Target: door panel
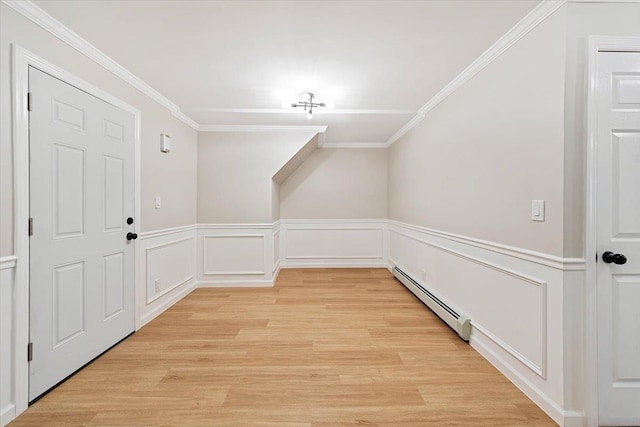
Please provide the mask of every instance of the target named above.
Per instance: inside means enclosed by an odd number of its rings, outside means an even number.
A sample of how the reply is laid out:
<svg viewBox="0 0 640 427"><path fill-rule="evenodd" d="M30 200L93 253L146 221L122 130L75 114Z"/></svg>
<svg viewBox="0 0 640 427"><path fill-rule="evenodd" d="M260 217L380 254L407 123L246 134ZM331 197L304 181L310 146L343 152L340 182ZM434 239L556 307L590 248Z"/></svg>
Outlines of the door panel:
<svg viewBox="0 0 640 427"><path fill-rule="evenodd" d="M637 307L640 307L640 275L615 275L612 282L613 304L612 310L614 314L612 328L614 333L613 338L613 384L618 387L630 382L640 382L640 364L637 359L628 356L631 355L640 355L640 322L637 322Z"/></svg>
<svg viewBox="0 0 640 427"><path fill-rule="evenodd" d="M613 159L612 163L613 173L612 191L613 195L612 217L613 231L613 237L640 237L640 217L636 207L640 206L640 188L638 181L640 173L640 132L612 132Z"/></svg>
<svg viewBox="0 0 640 427"><path fill-rule="evenodd" d="M125 222L125 215L123 202L124 200L124 160L119 158L105 155L103 158L104 164L103 168L104 172L103 178L105 185L104 198L103 202L104 210L104 231L117 231L123 229Z"/></svg>
<svg viewBox="0 0 640 427"><path fill-rule="evenodd" d="M73 339L85 331L86 327L86 320L85 316L86 310L86 288L85 263L83 261L54 268L53 297L53 325L55 333L53 347L56 348L64 344Z"/></svg>
<svg viewBox="0 0 640 427"><path fill-rule="evenodd" d="M597 123L597 233L599 259L597 267L598 369L599 424L607 426L627 426L640 425L640 204L640 98L637 85L640 80L640 53L598 53ZM605 263L601 255L608 251L626 256L626 263Z"/></svg>
<svg viewBox="0 0 640 427"><path fill-rule="evenodd" d="M30 215L33 219L33 234L30 239L30 333L33 344L33 359L30 363L29 397L31 401L71 374L134 330L134 242L126 240L126 233L134 230L134 225L126 225L126 217L134 215L134 116L34 68L29 69L29 84L33 102L30 116Z"/></svg>
<svg viewBox="0 0 640 427"><path fill-rule="evenodd" d="M85 216L85 203L86 199L85 188L85 150L54 143L53 147L54 155L52 170L53 192L53 219L55 226L53 238L62 238L78 236L84 234Z"/></svg>
<svg viewBox="0 0 640 427"><path fill-rule="evenodd" d="M125 280L124 276L125 272L124 252L117 253L105 256L103 260L104 284L103 282L104 292L104 321L124 310Z"/></svg>

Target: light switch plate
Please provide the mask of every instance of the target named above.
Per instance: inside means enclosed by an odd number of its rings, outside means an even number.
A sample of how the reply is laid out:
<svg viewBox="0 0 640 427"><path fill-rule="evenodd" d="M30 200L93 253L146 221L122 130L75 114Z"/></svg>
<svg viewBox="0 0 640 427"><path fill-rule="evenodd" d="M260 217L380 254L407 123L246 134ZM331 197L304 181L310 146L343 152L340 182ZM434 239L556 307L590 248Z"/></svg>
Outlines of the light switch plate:
<svg viewBox="0 0 640 427"><path fill-rule="evenodd" d="M166 134L161 134L161 136L160 151L164 153L169 153L171 150L171 143L170 136Z"/></svg>
<svg viewBox="0 0 640 427"><path fill-rule="evenodd" d="M161 197L159 196L155 196L155 207L156 209L160 209L161 207Z"/></svg>
<svg viewBox="0 0 640 427"><path fill-rule="evenodd" d="M543 200L532 200L531 211L531 220L536 221L545 221L545 201Z"/></svg>

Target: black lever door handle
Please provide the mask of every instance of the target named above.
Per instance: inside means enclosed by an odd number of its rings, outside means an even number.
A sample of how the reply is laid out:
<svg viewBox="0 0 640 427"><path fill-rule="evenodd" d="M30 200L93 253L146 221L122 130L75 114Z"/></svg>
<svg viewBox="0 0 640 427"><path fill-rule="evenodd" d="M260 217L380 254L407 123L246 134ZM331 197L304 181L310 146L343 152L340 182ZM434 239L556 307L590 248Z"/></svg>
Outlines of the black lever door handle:
<svg viewBox="0 0 640 427"><path fill-rule="evenodd" d="M622 265L626 263L627 259L625 255L621 254L617 254L609 251L603 253L602 258L603 262L608 263L608 264L613 263L618 265Z"/></svg>
<svg viewBox="0 0 640 427"><path fill-rule="evenodd" d="M128 232L126 236L127 240L134 240L138 238L138 235L136 233Z"/></svg>

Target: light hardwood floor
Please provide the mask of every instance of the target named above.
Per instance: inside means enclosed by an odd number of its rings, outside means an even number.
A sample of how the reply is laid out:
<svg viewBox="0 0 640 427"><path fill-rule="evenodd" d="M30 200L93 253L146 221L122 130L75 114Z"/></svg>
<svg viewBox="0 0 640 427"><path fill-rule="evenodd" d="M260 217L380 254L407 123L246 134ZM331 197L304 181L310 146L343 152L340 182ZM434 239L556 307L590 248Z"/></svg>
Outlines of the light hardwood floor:
<svg viewBox="0 0 640 427"><path fill-rule="evenodd" d="M10 425L19 426L89 425L94 426L267 426L403 425L412 426L474 425L479 426L552 426L556 424L474 350L462 341L384 269L308 269L282 271L274 288L234 289L199 289L34 404Z"/></svg>

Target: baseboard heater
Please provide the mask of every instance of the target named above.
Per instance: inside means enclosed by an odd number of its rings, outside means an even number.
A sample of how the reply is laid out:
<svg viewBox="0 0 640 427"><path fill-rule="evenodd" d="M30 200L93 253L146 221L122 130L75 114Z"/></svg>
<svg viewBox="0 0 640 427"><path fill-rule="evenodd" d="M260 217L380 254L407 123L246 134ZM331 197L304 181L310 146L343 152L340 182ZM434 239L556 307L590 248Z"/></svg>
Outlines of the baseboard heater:
<svg viewBox="0 0 640 427"><path fill-rule="evenodd" d="M466 316L458 313L415 280L412 277L397 266L392 269L394 276L408 289L414 294L428 307L455 331L463 340L468 342L471 334L471 320Z"/></svg>

